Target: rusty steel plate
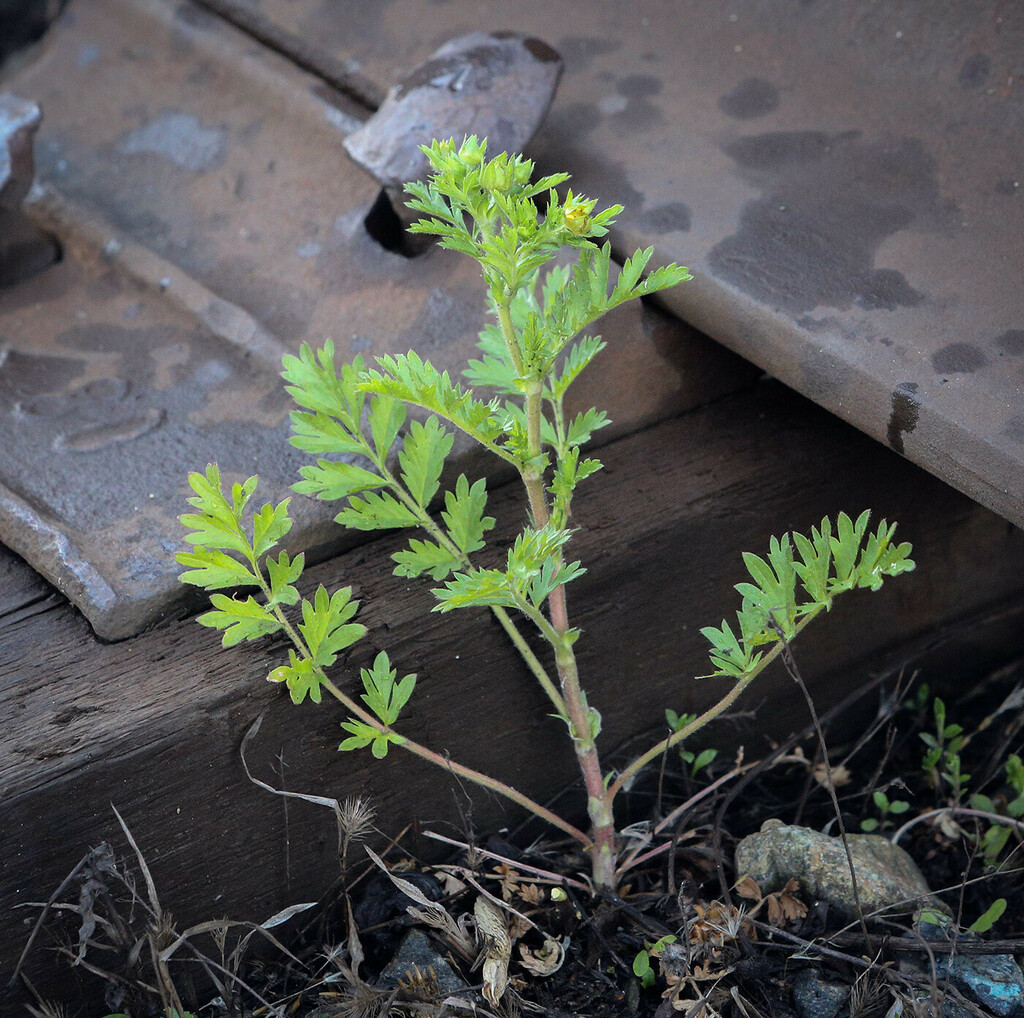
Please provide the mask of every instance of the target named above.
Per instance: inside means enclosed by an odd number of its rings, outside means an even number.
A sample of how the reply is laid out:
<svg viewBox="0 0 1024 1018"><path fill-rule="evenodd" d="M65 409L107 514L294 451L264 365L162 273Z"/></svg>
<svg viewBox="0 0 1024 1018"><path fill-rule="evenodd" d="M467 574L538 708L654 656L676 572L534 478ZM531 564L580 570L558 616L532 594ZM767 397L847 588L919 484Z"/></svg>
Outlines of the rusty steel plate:
<svg viewBox="0 0 1024 1018"><path fill-rule="evenodd" d="M436 247L413 259L382 248L363 225L381 190L344 152L343 139L370 114L321 79L195 5L144 0L70 3L36 60L3 85L44 110L35 145L37 185L23 206L26 217L61 246L61 262L0 292L0 538L64 591L107 639L130 635L183 603L172 553L182 547L177 515L185 510L186 473L216 459L232 479L259 472L267 498L284 498L303 458L286 444L288 402L278 375L281 354L333 336L341 357L417 349L446 370L464 365L485 319L484 290L475 264ZM607 319L604 332L616 352L595 369L589 386L611 394L612 436L633 430L737 386L736 360L670 316L636 304ZM319 558L341 548L345 533L329 522L338 507L296 498L292 545ZM458 468L477 469L462 445Z"/></svg>
<svg viewBox="0 0 1024 1018"><path fill-rule="evenodd" d="M653 243L660 261L680 260L695 270L695 281L662 297L679 315L813 399L1020 526L1024 517L1024 6L995 0L960 5L934 0L913 4L811 0L636 0L563 0L557 3L395 0L359 5L324 0L203 0L243 23L248 16L273 25L282 47L300 41L383 91L447 38L476 30L510 30L540 37L561 53L566 69L550 115L530 149L545 170L570 169L585 191L627 205L613 239L620 250Z"/></svg>

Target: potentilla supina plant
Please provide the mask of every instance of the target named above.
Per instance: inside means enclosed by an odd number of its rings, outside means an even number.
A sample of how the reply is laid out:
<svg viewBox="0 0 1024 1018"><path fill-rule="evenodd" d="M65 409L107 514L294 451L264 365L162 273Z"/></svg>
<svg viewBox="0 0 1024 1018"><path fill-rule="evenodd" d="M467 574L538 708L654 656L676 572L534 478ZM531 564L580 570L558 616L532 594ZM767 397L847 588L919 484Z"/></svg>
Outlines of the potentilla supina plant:
<svg viewBox="0 0 1024 1018"><path fill-rule="evenodd" d="M569 178L558 173L533 182L534 163L520 156L486 157L486 141L468 137L461 145L439 140L424 148L434 171L428 183L409 184L410 207L422 215L411 231L439 237L441 246L474 258L481 267L492 319L480 336L481 356L465 368L465 387L414 353L336 365L333 343L285 357L283 376L299 409L292 414L294 445L316 457L293 488L299 494L344 502L336 522L360 530L407 529L419 532L394 558L396 575L432 578L436 612L489 608L514 644L570 736L586 792L588 824L584 830L516 789L399 733L396 725L415 688L416 675L399 676L384 651L361 673L362 695L349 692L338 656L365 635L349 586L330 593L321 585L310 600L299 595L303 555L269 554L291 527L287 500L246 514L258 478L234 484L226 494L217 465L189 476L194 511L181 517L192 550L178 554L183 581L208 589L257 588L245 598L215 592L199 623L222 630L224 646L283 632L292 645L288 661L266 677L286 685L295 704L330 693L349 711L341 751L367 749L382 759L394 745L508 798L577 840L590 855L594 888L616 888L618 848L613 806L617 794L645 767L727 710L772 660L840 593L859 586L877 590L885 578L913 569L910 544L894 544L895 523L868 530L869 513L823 521L806 536L796 533L771 539L767 558L744 554L750 580L736 585L742 599L735 623L706 628L713 676L729 678L732 686L716 704L680 725L618 772L603 769L598 747L602 716L586 697L574 649L581 632L571 625L565 591L585 569L568 555L572 540L572 500L578 486L601 470L601 462L581 450L609 418L597 407L571 416L565 411L565 393L606 344L584 331L617 305L689 280L688 269L672 264L644 274L654 251L638 251L613 273L610 244L599 245L622 206L598 210L596 200L555 190ZM443 466L452 446L455 428L515 469L525 489L529 509L521 531L501 563L485 547L491 528L485 481L460 475L450 490L439 492ZM550 649L547 663L534 654L518 627L525 624L538 630ZM565 247L577 251L572 267L550 265ZM407 420L407 405L428 412L424 420Z"/></svg>

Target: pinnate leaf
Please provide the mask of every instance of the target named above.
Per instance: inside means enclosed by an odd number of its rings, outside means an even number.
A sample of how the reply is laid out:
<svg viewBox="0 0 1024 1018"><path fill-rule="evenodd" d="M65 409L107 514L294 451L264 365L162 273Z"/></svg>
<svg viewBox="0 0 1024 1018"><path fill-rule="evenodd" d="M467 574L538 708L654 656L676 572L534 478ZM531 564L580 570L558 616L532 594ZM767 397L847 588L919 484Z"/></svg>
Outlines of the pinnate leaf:
<svg viewBox="0 0 1024 1018"><path fill-rule="evenodd" d="M465 556L484 547L483 534L494 527L495 519L484 515L487 501L486 483L482 478L470 485L465 475L460 475L453 491L446 492L445 501L446 508L441 514L450 538Z"/></svg>
<svg viewBox="0 0 1024 1018"><path fill-rule="evenodd" d="M428 362L423 361L414 351L405 355L380 357L376 360L380 369L364 373L360 386L363 391L391 396L436 413L503 457L508 458L497 444L502 438L500 427L492 418L494 407L475 398L470 391L466 391L452 382L447 372L440 372Z"/></svg>
<svg viewBox="0 0 1024 1018"><path fill-rule="evenodd" d="M402 480L407 490L419 506L425 509L430 503L438 488L445 458L452 448L453 436L442 427L436 417L429 417L424 424L413 420L399 457L402 474Z"/></svg>
<svg viewBox="0 0 1024 1018"><path fill-rule="evenodd" d="M866 533L870 516L866 510L854 521L843 512L833 525L827 517L808 536L796 534L770 539L768 561L747 552L743 558L754 582L736 584L743 599L737 618L740 631L739 639L726 621L719 630L711 626L701 631L712 645L710 656L716 674L740 678L758 665L762 657L754 648L794 638L801 621L831 607L835 595L856 586L878 590L886 576L895 576L913 569L910 543L893 544L895 525L882 521L873 535ZM801 603L796 596L797 578L810 599Z"/></svg>
<svg viewBox="0 0 1024 1018"><path fill-rule="evenodd" d="M396 564L395 575L410 577L417 577L428 572L432 579L439 581L446 577L461 564L461 559L452 554L449 550L440 546L436 542L411 539L408 548L391 555Z"/></svg>
<svg viewBox="0 0 1024 1018"><path fill-rule="evenodd" d="M335 520L344 526L360 530L394 529L418 526L421 522L417 514L388 492L367 492L363 496L350 498L349 505L336 516Z"/></svg>
<svg viewBox="0 0 1024 1018"><path fill-rule="evenodd" d="M316 591L313 602L304 600L302 604L303 622L299 624L299 630L315 665L322 669L333 665L339 652L353 644L366 633L365 626L349 622L358 609L358 602L351 600L352 587L341 588L330 596L322 584Z"/></svg>
<svg viewBox="0 0 1024 1018"><path fill-rule="evenodd" d="M244 600L235 599L222 594L214 593L211 597L212 610L205 613L196 619L200 624L207 627L225 630L222 640L223 647L231 647L245 640L254 640L277 631L281 628L281 624L265 606L260 604L251 596Z"/></svg>

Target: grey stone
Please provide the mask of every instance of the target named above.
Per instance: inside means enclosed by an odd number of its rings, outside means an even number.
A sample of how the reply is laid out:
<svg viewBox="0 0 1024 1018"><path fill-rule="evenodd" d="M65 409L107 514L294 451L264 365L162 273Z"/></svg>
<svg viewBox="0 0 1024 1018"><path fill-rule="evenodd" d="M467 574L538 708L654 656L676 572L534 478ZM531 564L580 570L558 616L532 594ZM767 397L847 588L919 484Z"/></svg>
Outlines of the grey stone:
<svg viewBox="0 0 1024 1018"><path fill-rule="evenodd" d="M846 984L823 980L815 969L805 969L798 973L794 981L793 990L794 1003L800 1018L834 1018L846 1002L850 994L850 986Z"/></svg>
<svg viewBox="0 0 1024 1018"><path fill-rule="evenodd" d="M447 42L394 86L377 112L361 127L343 140L349 155L388 188L398 190L408 181L425 179L430 165L418 147L438 138L460 140L470 133L489 140L489 155L520 152L534 134L548 110L561 76L562 62L558 53L541 40L509 32L474 32Z"/></svg>
<svg viewBox="0 0 1024 1018"><path fill-rule="evenodd" d="M810 898L824 900L850 914L857 912L849 864L842 840L804 827L786 825L777 820L766 820L760 832L743 839L737 847L735 861L738 874L748 873L765 893L782 888L790 878L797 878L803 893ZM857 878L857 890L864 915L884 910L912 911L925 898L933 908L945 911L945 906L931 898L930 890L916 865L906 852L880 835L850 834L848 840Z"/></svg>
<svg viewBox="0 0 1024 1018"><path fill-rule="evenodd" d="M432 974L436 982L439 995L444 997L467 989L467 985L438 951L422 931L413 929L404 937L395 955L383 971L377 982L378 988L387 989L397 987L400 981L409 982L418 972L424 975Z"/></svg>

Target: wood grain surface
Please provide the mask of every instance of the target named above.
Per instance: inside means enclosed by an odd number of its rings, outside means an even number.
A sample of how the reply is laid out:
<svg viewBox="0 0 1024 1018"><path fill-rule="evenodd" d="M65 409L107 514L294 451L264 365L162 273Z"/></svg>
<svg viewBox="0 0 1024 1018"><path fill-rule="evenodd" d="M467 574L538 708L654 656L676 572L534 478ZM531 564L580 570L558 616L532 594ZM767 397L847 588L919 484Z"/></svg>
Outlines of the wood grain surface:
<svg viewBox="0 0 1024 1018"><path fill-rule="evenodd" d="M119 809L149 861L164 903L182 924L212 917L259 919L324 891L339 872L331 811L270 795L247 781L239 757L240 741L257 716L267 715L248 755L257 777L286 789L336 796L370 795L378 811L378 826L391 835L413 822L454 834L465 812L482 833L521 818L501 803L396 750L381 764L366 754L337 754L342 713L331 704L294 706L263 678L286 654L283 644L259 644L223 651L215 634L186 619L168 618L149 633L113 645L97 641L83 618L19 560L0 553L0 889L0 972L10 973L35 911L14 906L45 899L89 848L108 838L126 854L111 808ZM926 644L948 624L977 613L997 623L964 627L956 645L976 673L1021 650L1019 601L1024 590L1024 533L780 386L770 382L625 438L600 450L606 466L578 495L575 551L589 569L570 589L570 611L585 633L579 645L584 680L604 718L605 752L662 727L664 707L691 711L725 690L719 681L691 679L708 668L700 629L739 606L732 584L742 579L741 550L763 551L770 533L809 528L825 514L869 508L900 523L900 536L913 542L919 569L876 594L852 593L796 644L803 671L822 710L915 640ZM358 666L385 647L398 668L419 673L418 688L402 722L409 735L470 765L482 767L543 801L563 789L573 773L565 737L498 627L484 610L444 617L432 612L429 585L392 576L386 555L401 543L388 537L309 569L306 582L356 586L369 636L335 672L336 681L351 688ZM751 754L807 721L788 677L773 668L742 703L757 719L709 734L714 743L745 741ZM523 503L516 488L504 487L491 494L498 557L514 534ZM75 1000L79 975L56 974L48 952L36 951L28 969L36 983ZM573 791L561 803L579 821L583 798ZM430 851L430 844L411 836L408 852Z"/></svg>

